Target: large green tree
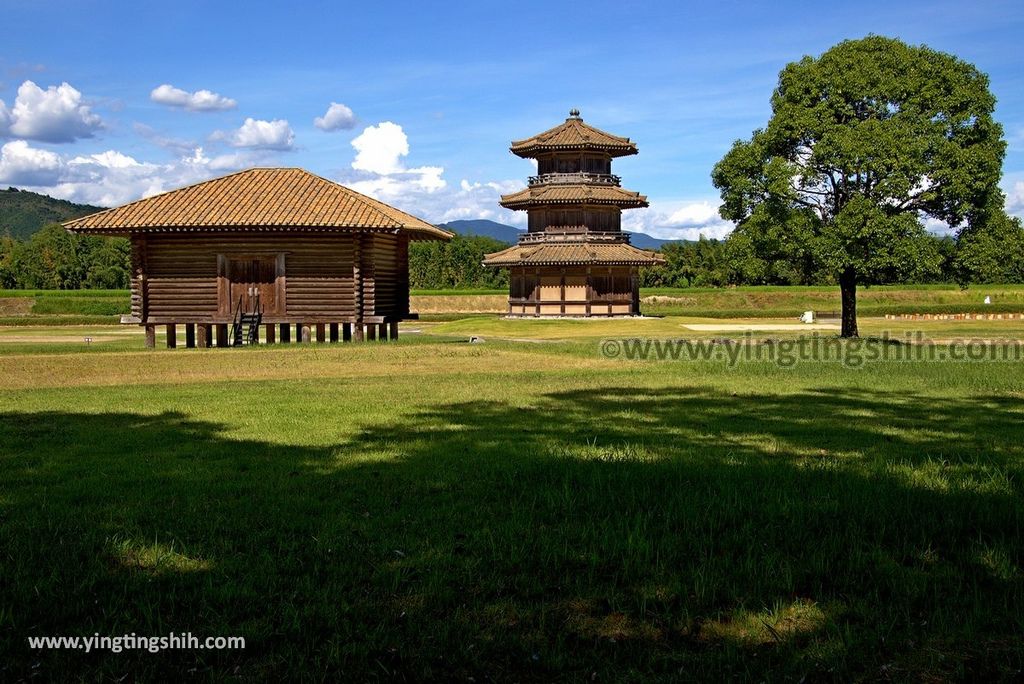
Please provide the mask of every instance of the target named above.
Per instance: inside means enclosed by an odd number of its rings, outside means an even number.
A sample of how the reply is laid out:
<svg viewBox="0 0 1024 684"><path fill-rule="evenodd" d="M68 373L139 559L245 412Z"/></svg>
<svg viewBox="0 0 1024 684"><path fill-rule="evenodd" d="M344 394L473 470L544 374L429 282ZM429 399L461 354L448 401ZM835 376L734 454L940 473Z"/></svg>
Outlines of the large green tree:
<svg viewBox="0 0 1024 684"><path fill-rule="evenodd" d="M722 194L721 216L737 223L736 234L749 242L762 259L791 261L800 268L826 272L840 284L842 298L842 336L857 337L856 286L894 279L909 279L938 270L942 257L924 230L923 220L930 217L956 227L983 223L987 208L1000 193L998 186L1005 147L1001 128L992 115L995 104L985 73L951 55L876 35L838 44L817 58L807 57L784 67L771 100L772 115L766 127L755 131L749 140L737 141L713 170L713 182Z"/></svg>

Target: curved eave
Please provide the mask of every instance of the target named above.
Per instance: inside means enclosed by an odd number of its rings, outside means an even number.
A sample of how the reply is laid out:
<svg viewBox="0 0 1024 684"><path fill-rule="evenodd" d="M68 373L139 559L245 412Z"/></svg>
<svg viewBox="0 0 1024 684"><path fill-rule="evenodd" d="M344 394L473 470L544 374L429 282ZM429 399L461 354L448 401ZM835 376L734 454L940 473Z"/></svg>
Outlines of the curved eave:
<svg viewBox="0 0 1024 684"><path fill-rule="evenodd" d="M591 205L614 206L621 209L644 208L649 206L645 196L633 201L623 200L595 200L591 199L565 200L532 199L511 201L502 200L499 205L512 210L522 210L550 206L577 205Z"/></svg>
<svg viewBox="0 0 1024 684"><path fill-rule="evenodd" d="M239 233L277 233L281 232L296 233L355 233L360 232L394 234L407 234L412 240L450 240L455 234L436 227L375 226L295 225L246 225L224 226L189 225L145 225L125 227L93 226L84 227L72 225L74 220L62 224L68 232L87 235L126 236L141 234Z"/></svg>
<svg viewBox="0 0 1024 684"><path fill-rule="evenodd" d="M635 145L623 146L612 146L601 144L583 144L549 145L539 143L519 144L513 143L510 149L511 153L522 158L535 158L539 155L557 152L598 152L605 153L614 158L639 154L639 150Z"/></svg>
<svg viewBox="0 0 1024 684"><path fill-rule="evenodd" d="M656 253L639 249L626 244L596 246L583 244L575 244L525 246L517 245L498 252L485 255L482 264L488 267L518 267L563 266L627 266L648 266L664 264L666 260Z"/></svg>

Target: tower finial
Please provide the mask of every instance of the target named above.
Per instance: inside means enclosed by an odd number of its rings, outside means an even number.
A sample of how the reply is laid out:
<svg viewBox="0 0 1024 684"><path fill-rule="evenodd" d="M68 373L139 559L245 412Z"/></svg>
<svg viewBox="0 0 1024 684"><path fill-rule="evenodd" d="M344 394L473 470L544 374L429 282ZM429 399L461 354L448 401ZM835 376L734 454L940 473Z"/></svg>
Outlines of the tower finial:
<svg viewBox="0 0 1024 684"><path fill-rule="evenodd" d="M578 109L574 107L569 111L570 118L579 119L581 118L579 109Z"/></svg>

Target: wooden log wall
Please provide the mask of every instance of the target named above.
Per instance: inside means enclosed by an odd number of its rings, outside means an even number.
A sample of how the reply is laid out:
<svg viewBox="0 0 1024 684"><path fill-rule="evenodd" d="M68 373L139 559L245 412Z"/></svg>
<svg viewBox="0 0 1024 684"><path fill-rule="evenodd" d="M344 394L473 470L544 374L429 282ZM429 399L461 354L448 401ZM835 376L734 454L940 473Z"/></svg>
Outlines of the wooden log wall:
<svg viewBox="0 0 1024 684"><path fill-rule="evenodd" d="M183 234L136 236L132 238L132 313L141 320L149 323L223 322L231 319L220 311L224 284L218 284L218 255L284 254L283 306L279 315L266 315L267 322L286 321L329 322L400 318L408 315L408 237L382 233L283 233Z"/></svg>

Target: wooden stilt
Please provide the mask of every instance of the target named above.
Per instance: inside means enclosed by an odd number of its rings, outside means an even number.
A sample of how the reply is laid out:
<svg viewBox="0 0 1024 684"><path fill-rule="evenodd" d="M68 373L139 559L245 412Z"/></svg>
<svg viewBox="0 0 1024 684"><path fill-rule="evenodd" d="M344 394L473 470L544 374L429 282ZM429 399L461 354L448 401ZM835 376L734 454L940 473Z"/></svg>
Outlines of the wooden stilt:
<svg viewBox="0 0 1024 684"><path fill-rule="evenodd" d="M361 342L364 340L364 325L360 322L354 323L353 332L354 341Z"/></svg>
<svg viewBox="0 0 1024 684"><path fill-rule="evenodd" d="M168 348L176 348L176 324L166 324L166 343Z"/></svg>
<svg viewBox="0 0 1024 684"><path fill-rule="evenodd" d="M352 342L352 331L353 325L350 323L343 323L342 326L342 338L344 342Z"/></svg>
<svg viewBox="0 0 1024 684"><path fill-rule="evenodd" d="M390 340L397 340L399 336L398 331L398 321L391 321L389 325L390 326L389 335Z"/></svg>
<svg viewBox="0 0 1024 684"><path fill-rule="evenodd" d="M148 348L155 348L156 334L156 327L148 324L145 328L145 346Z"/></svg>
<svg viewBox="0 0 1024 684"><path fill-rule="evenodd" d="M228 346L228 328L227 324L217 324L216 329L216 346L219 348L223 348Z"/></svg>
<svg viewBox="0 0 1024 684"><path fill-rule="evenodd" d="M331 323L329 326L329 339L331 343L337 343L339 340L339 327L337 323Z"/></svg>
<svg viewBox="0 0 1024 684"><path fill-rule="evenodd" d="M280 337L281 343L289 343L291 340L291 328L290 324L286 324L283 323L279 325Z"/></svg>
<svg viewBox="0 0 1024 684"><path fill-rule="evenodd" d="M319 343L324 343L326 340L326 327L324 323L317 323L316 326L316 341Z"/></svg>
<svg viewBox="0 0 1024 684"><path fill-rule="evenodd" d="M388 328L386 323L380 323L378 327L378 336L379 340L384 341L388 340Z"/></svg>
<svg viewBox="0 0 1024 684"><path fill-rule="evenodd" d="M185 326L186 348L196 348L196 337L195 324L187 323Z"/></svg>
<svg viewBox="0 0 1024 684"><path fill-rule="evenodd" d="M265 332L266 342L268 344L274 344L276 341L276 326L273 324L267 324Z"/></svg>
<svg viewBox="0 0 1024 684"><path fill-rule="evenodd" d="M197 346L200 348L206 348L210 346L210 326L205 324L197 324Z"/></svg>

